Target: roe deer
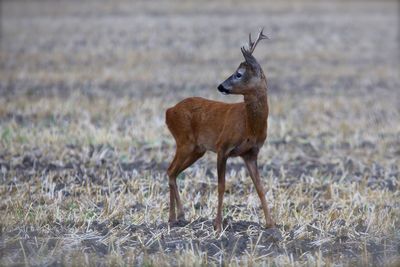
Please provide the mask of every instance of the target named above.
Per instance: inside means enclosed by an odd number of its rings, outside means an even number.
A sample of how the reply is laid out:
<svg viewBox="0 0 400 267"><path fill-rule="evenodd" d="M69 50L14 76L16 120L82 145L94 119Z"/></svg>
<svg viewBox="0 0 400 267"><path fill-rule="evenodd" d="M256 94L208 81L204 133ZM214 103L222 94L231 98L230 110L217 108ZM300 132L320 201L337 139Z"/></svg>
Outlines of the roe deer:
<svg viewBox="0 0 400 267"><path fill-rule="evenodd" d="M231 76L218 86L218 90L224 94L240 94L244 96L244 102L231 104L209 100L198 97L187 98L170 108L166 112L166 123L176 142L176 154L168 169L170 197L169 216L169 222L173 224L177 219L184 219L184 213L176 182L177 176L184 170L200 158L209 150L217 153L218 193L218 204L217 213L214 223L214 229L219 233L221 232L223 196L225 189L225 178L226 162L229 157L242 157L248 170L262 204L267 228L275 227L275 223L269 212L263 187L260 178L257 165L257 156L267 137L268 102L267 95L267 81L261 67L252 54L259 41L267 38L261 29L256 40L252 42L250 33L248 48L242 47L241 51L245 59ZM178 217L176 216L175 203L177 207Z"/></svg>

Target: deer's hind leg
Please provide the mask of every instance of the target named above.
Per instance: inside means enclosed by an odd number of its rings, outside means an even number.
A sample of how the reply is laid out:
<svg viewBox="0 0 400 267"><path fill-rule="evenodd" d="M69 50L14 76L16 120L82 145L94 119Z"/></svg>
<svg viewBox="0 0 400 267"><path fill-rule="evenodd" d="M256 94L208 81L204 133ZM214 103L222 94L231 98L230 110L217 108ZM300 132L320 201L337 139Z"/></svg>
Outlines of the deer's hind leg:
<svg viewBox="0 0 400 267"><path fill-rule="evenodd" d="M186 145L177 145L176 153L174 158L171 164L168 169L170 196L169 222L172 222L176 221L175 204L177 205L178 219L184 219L184 212L182 203L179 194L179 189L178 191L176 180L179 174L187 168L204 155L205 151L200 149L196 146L192 144L188 144Z"/></svg>

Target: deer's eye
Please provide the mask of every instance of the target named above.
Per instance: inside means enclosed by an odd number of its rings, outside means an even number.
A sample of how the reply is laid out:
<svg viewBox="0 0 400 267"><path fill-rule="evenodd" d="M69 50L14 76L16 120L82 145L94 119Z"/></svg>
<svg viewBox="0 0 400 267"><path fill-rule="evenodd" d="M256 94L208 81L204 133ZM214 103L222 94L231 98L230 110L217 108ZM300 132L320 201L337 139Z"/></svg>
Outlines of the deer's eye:
<svg viewBox="0 0 400 267"><path fill-rule="evenodd" d="M241 78L242 76L242 74L238 72L236 74L236 78Z"/></svg>

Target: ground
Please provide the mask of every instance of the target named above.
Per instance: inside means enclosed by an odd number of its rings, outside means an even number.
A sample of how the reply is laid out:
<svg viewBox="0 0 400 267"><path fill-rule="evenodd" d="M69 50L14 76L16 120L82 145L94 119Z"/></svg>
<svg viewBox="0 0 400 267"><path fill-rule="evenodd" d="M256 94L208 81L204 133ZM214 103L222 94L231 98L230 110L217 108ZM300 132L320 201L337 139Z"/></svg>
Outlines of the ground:
<svg viewBox="0 0 400 267"><path fill-rule="evenodd" d="M2 1L0 57L0 265L251 265L399 265L400 243L400 90L399 7L396 1L282 1L233 1L212 2L120 1L116 3L105 1ZM224 204L224 231L218 236L211 226L216 212L216 157L211 152L179 176L178 183L187 217L173 225L168 225L168 185L166 171L174 153L175 143L165 124L164 111L185 97L198 96L229 102L240 102L242 97L222 96L215 88L243 61L239 47L246 43L249 31L255 33L262 25L272 40L259 43L255 53L267 76L270 109L268 138L259 155L259 165L269 205L278 224L277 229L266 229L257 194L240 159L229 159Z"/></svg>

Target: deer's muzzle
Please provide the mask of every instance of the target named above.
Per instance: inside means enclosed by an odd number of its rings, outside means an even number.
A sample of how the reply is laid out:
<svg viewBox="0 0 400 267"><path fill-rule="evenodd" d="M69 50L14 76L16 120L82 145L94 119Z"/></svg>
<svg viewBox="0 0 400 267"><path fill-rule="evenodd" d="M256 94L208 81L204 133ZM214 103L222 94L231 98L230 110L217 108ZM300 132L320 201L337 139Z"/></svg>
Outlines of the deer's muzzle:
<svg viewBox="0 0 400 267"><path fill-rule="evenodd" d="M218 87L218 89L221 93L225 94L229 94L230 93L229 90L227 90L221 83Z"/></svg>

